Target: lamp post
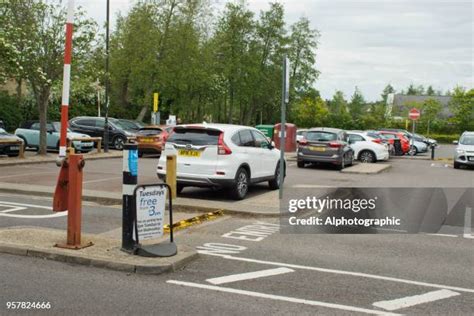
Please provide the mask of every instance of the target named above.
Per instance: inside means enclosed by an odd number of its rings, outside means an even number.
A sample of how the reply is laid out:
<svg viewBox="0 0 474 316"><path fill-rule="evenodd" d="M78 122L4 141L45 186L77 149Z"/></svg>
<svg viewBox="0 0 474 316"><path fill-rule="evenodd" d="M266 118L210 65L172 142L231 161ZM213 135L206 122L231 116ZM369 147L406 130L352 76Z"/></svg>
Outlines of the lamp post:
<svg viewBox="0 0 474 316"><path fill-rule="evenodd" d="M109 20L110 2L111 1L107 0L106 11L106 54L105 77L105 113L104 136L104 152L108 153L109 147L109 126L108 122L109 100Z"/></svg>

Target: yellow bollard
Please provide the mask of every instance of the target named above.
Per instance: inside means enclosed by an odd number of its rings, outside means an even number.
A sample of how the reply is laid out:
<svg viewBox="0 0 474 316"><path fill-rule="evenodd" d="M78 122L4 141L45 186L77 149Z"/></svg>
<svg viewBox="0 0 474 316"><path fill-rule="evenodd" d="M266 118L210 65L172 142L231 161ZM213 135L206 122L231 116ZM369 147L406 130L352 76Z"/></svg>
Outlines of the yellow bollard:
<svg viewBox="0 0 474 316"><path fill-rule="evenodd" d="M171 197L172 199L176 199L177 195L177 175L176 177L177 170L177 159L176 155L168 155L167 157L166 174L166 183L170 186L171 190Z"/></svg>

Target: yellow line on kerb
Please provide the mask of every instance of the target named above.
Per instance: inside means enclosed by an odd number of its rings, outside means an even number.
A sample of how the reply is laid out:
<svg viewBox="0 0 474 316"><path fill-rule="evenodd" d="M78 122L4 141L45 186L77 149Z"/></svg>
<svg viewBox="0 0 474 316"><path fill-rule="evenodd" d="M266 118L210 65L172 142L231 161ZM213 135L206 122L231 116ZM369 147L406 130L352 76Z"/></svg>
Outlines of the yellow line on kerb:
<svg viewBox="0 0 474 316"><path fill-rule="evenodd" d="M180 222L173 223L173 230L178 230L186 228L190 226L201 224L203 222L217 219L219 217L224 215L224 214L223 210L219 210L217 211L211 212L184 220L178 221ZM169 233L170 231L170 225L165 225L164 228L165 233Z"/></svg>

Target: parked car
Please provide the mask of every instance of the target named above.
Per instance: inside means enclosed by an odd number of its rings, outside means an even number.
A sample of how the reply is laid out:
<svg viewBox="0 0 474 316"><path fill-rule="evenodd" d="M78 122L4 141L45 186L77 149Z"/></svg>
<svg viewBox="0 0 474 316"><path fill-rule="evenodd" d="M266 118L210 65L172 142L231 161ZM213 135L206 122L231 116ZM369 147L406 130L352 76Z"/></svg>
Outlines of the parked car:
<svg viewBox="0 0 474 316"><path fill-rule="evenodd" d="M0 128L5 129L6 127L5 126L5 122L4 124L3 120L0 120Z"/></svg>
<svg viewBox="0 0 474 316"><path fill-rule="evenodd" d="M104 137L104 131L105 119L102 117L77 117L69 120L70 128L72 131L89 135L93 137ZM124 145L129 137L135 137L136 131L129 129L129 127L123 124L117 119L113 118L108 118L109 130L109 144L113 146L116 150L122 150Z"/></svg>
<svg viewBox="0 0 474 316"><path fill-rule="evenodd" d="M27 121L20 126L15 132L15 135L23 140L25 148L39 148L40 140L40 123L37 121ZM47 148L57 150L59 149L60 135L61 126L60 122L47 122L46 126L47 130L46 136ZM72 144L76 152L90 152L94 147L94 143L91 141L73 141ZM75 133L68 129L67 136L69 138L79 137L84 138L89 138L88 135L80 133Z"/></svg>
<svg viewBox="0 0 474 316"><path fill-rule="evenodd" d="M392 139L393 140L398 139L400 140L401 150L403 154L407 154L410 150L410 144L409 140L405 135L403 132L383 131L379 131L380 135L381 134L388 139Z"/></svg>
<svg viewBox="0 0 474 316"><path fill-rule="evenodd" d="M138 153L139 157L143 157L142 156L147 153L154 154L161 154L163 146L168 136L173 129L173 127L159 126L148 126L140 129L137 133Z"/></svg>
<svg viewBox="0 0 474 316"><path fill-rule="evenodd" d="M8 144L0 143L0 155L6 155L9 157L15 157L19 156L20 145L12 145ZM3 128L0 128L0 140L10 141L21 141L21 138L20 138L15 135L7 133Z"/></svg>
<svg viewBox="0 0 474 316"><path fill-rule="evenodd" d="M354 155L355 159L360 161L364 163L374 163L378 161L383 161L389 159L389 149L388 144L382 143L381 139L376 139L371 137L365 132L358 132L348 131L349 143L350 147L354 150Z"/></svg>
<svg viewBox="0 0 474 316"><path fill-rule="evenodd" d="M125 127L130 130L137 131L146 126L146 124L142 122L137 120L119 119L118 120L122 126L123 125Z"/></svg>
<svg viewBox="0 0 474 316"><path fill-rule="evenodd" d="M453 167L458 170L462 166L474 166L474 132L465 131L461 136L459 140L454 142L457 146L454 157L454 162Z"/></svg>
<svg viewBox="0 0 474 316"><path fill-rule="evenodd" d="M415 134L417 133L413 134L418 140L423 142L427 144L429 146L427 147L435 146L433 147L438 147L438 144L436 140L431 138L428 138L420 134Z"/></svg>
<svg viewBox="0 0 474 316"><path fill-rule="evenodd" d="M296 135L296 140L298 144L302 139L304 139L308 130L309 129L298 129Z"/></svg>
<svg viewBox="0 0 474 316"><path fill-rule="evenodd" d="M367 130L369 131L365 131L366 135L375 139L375 142L382 144L386 144L388 148L390 156L391 155L395 155L394 139L387 138L386 136L377 131Z"/></svg>
<svg viewBox="0 0 474 316"><path fill-rule="evenodd" d="M419 153L426 153L428 150L428 144L425 142L423 137L416 136L418 135L416 134L412 134L410 133L406 135L410 142L410 149L409 154L414 156L418 154Z"/></svg>
<svg viewBox="0 0 474 316"><path fill-rule="evenodd" d="M166 156L172 154L177 156L177 188L178 194L185 186L210 187L223 187L229 190L234 199L240 200L245 198L250 184L268 181L270 187L273 191L280 187L280 171L279 167L280 151L274 147L260 131L254 128L244 126L217 124L201 124L197 125L186 125L176 126L166 142L163 153L160 158L157 168L157 174L160 179L164 179L166 174Z"/></svg>
<svg viewBox="0 0 474 316"><path fill-rule="evenodd" d="M307 131L305 138L299 142L297 153L297 164L298 168L304 168L307 163L330 163L337 166L341 169L353 164L354 156L354 150L349 146L347 133L343 130L332 128L314 128Z"/></svg>

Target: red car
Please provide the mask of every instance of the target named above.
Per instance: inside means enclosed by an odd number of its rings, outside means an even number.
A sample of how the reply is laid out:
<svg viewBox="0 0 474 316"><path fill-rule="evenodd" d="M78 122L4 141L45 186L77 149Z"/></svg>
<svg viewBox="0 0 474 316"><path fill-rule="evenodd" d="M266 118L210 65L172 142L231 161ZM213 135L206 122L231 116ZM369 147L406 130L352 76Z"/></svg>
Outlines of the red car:
<svg viewBox="0 0 474 316"><path fill-rule="evenodd" d="M407 154L409 152L410 148L410 142L408 138L402 132L382 131L378 131L378 132L386 137L392 145L394 144L394 140L396 139L400 139L401 148L403 153L403 154Z"/></svg>
<svg viewBox="0 0 474 316"><path fill-rule="evenodd" d="M137 133L138 153L139 157L143 157L142 156L147 153L152 154L161 154L162 149L166 140L174 127L168 126L148 126L140 129Z"/></svg>

